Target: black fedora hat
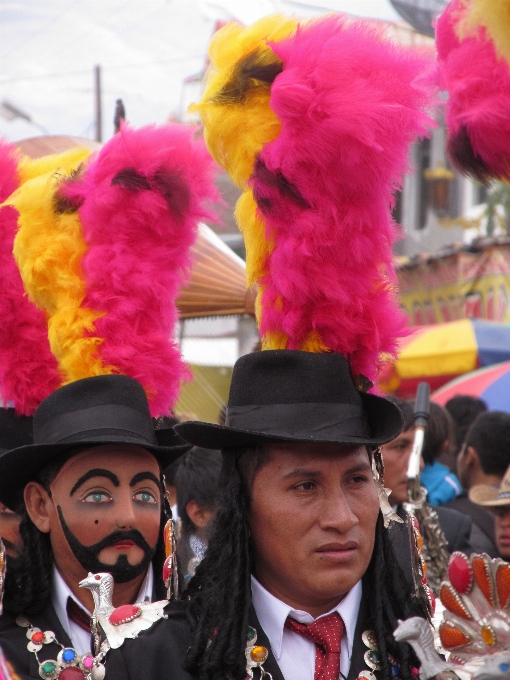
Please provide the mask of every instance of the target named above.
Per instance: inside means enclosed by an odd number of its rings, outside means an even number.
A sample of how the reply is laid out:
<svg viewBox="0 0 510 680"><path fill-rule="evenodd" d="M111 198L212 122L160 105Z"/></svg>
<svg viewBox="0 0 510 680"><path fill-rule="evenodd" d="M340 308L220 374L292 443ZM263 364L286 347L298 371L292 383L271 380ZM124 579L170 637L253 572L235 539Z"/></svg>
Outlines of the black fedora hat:
<svg viewBox="0 0 510 680"><path fill-rule="evenodd" d="M0 408L0 455L1 455L12 449L30 444L32 443L32 422L33 420L31 416L17 415L14 408Z"/></svg>
<svg viewBox="0 0 510 680"><path fill-rule="evenodd" d="M0 501L12 509L19 501L21 493L26 484L33 479L58 455L68 449L70 458L76 448L114 443L138 445L151 452L163 469L191 447L178 436L166 430L159 430L163 442L160 446L151 418L145 392L138 381L124 375L102 375L79 380L61 387L44 400L36 410L33 420L33 443L10 450L0 457Z"/></svg>
<svg viewBox="0 0 510 680"><path fill-rule="evenodd" d="M358 391L351 375L348 362L342 355L334 353L319 354L292 350L266 350L241 357L234 367L224 426L192 421L177 424L175 430L186 440L197 446L216 449L243 446L251 446L270 441L322 442L380 445L397 437L403 426L403 419L399 408L387 399Z"/></svg>

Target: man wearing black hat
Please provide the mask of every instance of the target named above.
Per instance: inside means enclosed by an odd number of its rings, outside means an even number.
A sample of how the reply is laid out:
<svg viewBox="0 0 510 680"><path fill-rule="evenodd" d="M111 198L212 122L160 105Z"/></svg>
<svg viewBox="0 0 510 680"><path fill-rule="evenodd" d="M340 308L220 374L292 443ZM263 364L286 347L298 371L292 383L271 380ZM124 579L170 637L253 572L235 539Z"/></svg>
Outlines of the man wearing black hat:
<svg viewBox="0 0 510 680"><path fill-rule="evenodd" d="M164 557L162 526L164 519L161 470L189 448L175 434L159 431L165 446L160 446L152 423L144 390L136 380L122 375L107 375L83 379L62 387L43 401L34 415L34 444L12 450L0 457L0 502L21 513L20 532L24 547L19 557L8 564L3 614L0 618L0 635L4 652L22 678L36 678L77 680L90 670L90 615L93 605L90 591L79 589L78 584L89 572L109 572L114 576L113 605L117 606L164 596L161 570Z"/></svg>
<svg viewBox="0 0 510 680"><path fill-rule="evenodd" d="M338 678L374 680L373 670L381 670L381 678L412 678L415 661L411 649L391 636L399 618L426 616L426 602L410 590L393 554L380 507L381 488L373 476L372 460L379 445L395 438L403 425L400 410L386 399L357 391L346 360L342 355L276 350L247 355L238 360L234 369L225 426L196 422L177 424L180 435L195 445L221 449L223 461L217 513L208 550L189 585L189 602L173 602L166 608L167 617L134 640L127 640L120 650L111 652L106 664L106 680L160 680L169 676L180 679L230 677L241 680L260 666L276 680L303 678Z"/></svg>

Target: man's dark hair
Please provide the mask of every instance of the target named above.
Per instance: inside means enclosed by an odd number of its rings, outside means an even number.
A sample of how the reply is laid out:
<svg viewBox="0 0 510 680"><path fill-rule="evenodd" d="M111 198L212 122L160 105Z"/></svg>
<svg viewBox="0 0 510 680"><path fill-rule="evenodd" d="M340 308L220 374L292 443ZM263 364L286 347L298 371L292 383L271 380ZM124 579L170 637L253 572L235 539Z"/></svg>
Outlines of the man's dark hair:
<svg viewBox="0 0 510 680"><path fill-rule="evenodd" d="M221 468L221 455L219 451L197 447L185 454L175 476L175 483L177 494L178 511L182 526L183 535L191 535L196 529L186 511L186 507L190 501L195 501L202 509L214 510L217 494L218 480Z"/></svg>
<svg viewBox="0 0 510 680"><path fill-rule="evenodd" d="M220 676L241 680L246 677L246 660L245 653L251 597L251 574L254 562L249 533L250 492L256 473L272 458L268 448L254 448L223 451L225 470L227 460L237 461L229 479L220 478L223 490L219 497L213 531L206 554L190 582L188 590L189 603L187 614L193 633L185 664L186 669L195 674L202 680L217 680ZM417 615L427 618L425 606L406 585L407 581L397 561L380 513L379 513L372 559L363 578L363 597L368 604L370 616L370 624L377 636L381 661L381 680L391 680L392 672L388 654L392 655L399 666L401 680L412 680L411 665L417 663L407 643L396 642L391 634L400 620Z"/></svg>
<svg viewBox="0 0 510 680"><path fill-rule="evenodd" d="M405 431L414 426L414 406L412 400L405 400L395 396L389 394L386 398L397 406L401 411L404 419L404 423L402 431Z"/></svg>
<svg viewBox="0 0 510 680"><path fill-rule="evenodd" d="M429 419L425 431L422 455L425 464L432 464L444 451L444 446L446 441L453 448L455 440L455 426L453 420L449 414L444 408L433 402L430 402Z"/></svg>
<svg viewBox="0 0 510 680"><path fill-rule="evenodd" d="M30 616L41 612L51 604L53 554L49 534L41 532L30 519L21 497L16 510L21 518L19 530L23 546L17 557L8 557L4 599L4 610L14 616L22 614ZM166 598L166 591L161 577L165 554L163 535L163 528L166 517L162 501L160 536L152 562L155 576L155 591L158 598ZM41 484L51 497L50 486L64 464L70 456L70 452L67 450L60 454L45 468L40 472L35 481ZM72 455L91 446L73 448Z"/></svg>
<svg viewBox="0 0 510 680"><path fill-rule="evenodd" d="M465 441L467 446L472 446L477 452L482 470L485 474L503 477L510 463L510 414L502 411L493 411L480 414L468 430Z"/></svg>
<svg viewBox="0 0 510 680"><path fill-rule="evenodd" d="M467 432L469 428L480 414L488 411L486 403L481 399L472 396L464 395L457 395L446 402L445 407L453 419L457 428L456 433L456 447L458 452L465 440Z"/></svg>
<svg viewBox="0 0 510 680"><path fill-rule="evenodd" d="M182 460L182 458L179 458L173 462L165 468L163 472L165 480L165 484L171 486L175 486L176 475Z"/></svg>

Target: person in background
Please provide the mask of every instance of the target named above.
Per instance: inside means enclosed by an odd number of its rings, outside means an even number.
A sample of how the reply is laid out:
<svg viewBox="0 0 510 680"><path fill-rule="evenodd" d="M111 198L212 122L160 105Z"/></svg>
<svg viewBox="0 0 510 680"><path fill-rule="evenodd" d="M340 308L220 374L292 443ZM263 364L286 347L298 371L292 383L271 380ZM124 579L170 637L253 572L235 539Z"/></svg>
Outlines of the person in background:
<svg viewBox="0 0 510 680"><path fill-rule="evenodd" d="M494 515L473 502L470 491L476 486L485 485L495 489L499 486L510 463L510 414L499 411L481 413L466 433L466 440L457 458L458 476L465 492L447 505L471 516L476 535L472 536L472 545L476 552L487 552L492 558L498 555L494 531Z"/></svg>
<svg viewBox="0 0 510 680"><path fill-rule="evenodd" d="M0 407L0 457L12 449L32 443L32 416L18 416L13 407ZM0 502L0 538L3 542L7 556L16 557L21 552L23 545L19 532L20 516Z"/></svg>
<svg viewBox="0 0 510 680"><path fill-rule="evenodd" d="M459 453L464 442L467 432L469 428L480 414L488 411L486 403L481 399L466 395L457 395L446 402L445 407L455 423L456 429L456 453Z"/></svg>
<svg viewBox="0 0 510 680"><path fill-rule="evenodd" d="M478 484L472 487L469 492L469 499L477 505L492 511L495 517L494 526L495 541L497 548L498 556L507 561L510 561L510 465L498 486L487 484Z"/></svg>
<svg viewBox="0 0 510 680"><path fill-rule="evenodd" d="M446 410L437 404L430 402L430 415L425 432L422 456L425 465L421 473L421 482L428 492L427 499L431 505L441 505L452 500L461 493L461 485L455 474L450 471L450 467L454 467L453 450L453 445L455 438L455 427L452 419Z"/></svg>
<svg viewBox="0 0 510 680"><path fill-rule="evenodd" d="M175 481L177 471L181 463L181 459L177 459L163 471L165 483L165 488L168 495L168 502L172 512L172 516L174 520L178 521L179 517L177 491Z"/></svg>
<svg viewBox="0 0 510 680"><path fill-rule="evenodd" d="M414 407L412 401L406 401L393 397L388 398L401 409L404 420L404 428L398 437L381 447L384 466L384 486L392 490L388 500L402 518L406 514L402 505L408 501L407 478L407 473L409 461L413 446L415 429L414 422ZM470 541L472 523L469 516L443 506L434 507L438 515L439 520L447 541L449 552L460 551L468 555L473 551ZM399 527L392 527L395 536Z"/></svg>
<svg viewBox="0 0 510 680"><path fill-rule="evenodd" d="M196 568L205 555L209 538L211 522L215 511L219 476L221 468L221 454L217 451L198 447L194 447L191 451L184 455L175 475L175 485L177 496L178 510L181 526L178 547L178 554L182 568L187 579L194 575Z"/></svg>

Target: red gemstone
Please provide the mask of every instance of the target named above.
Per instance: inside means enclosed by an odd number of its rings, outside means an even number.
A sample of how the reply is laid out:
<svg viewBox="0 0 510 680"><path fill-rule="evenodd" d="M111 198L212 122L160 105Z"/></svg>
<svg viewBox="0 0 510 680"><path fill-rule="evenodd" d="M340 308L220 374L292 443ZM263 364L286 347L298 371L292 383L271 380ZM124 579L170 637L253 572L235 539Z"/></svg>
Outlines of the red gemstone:
<svg viewBox="0 0 510 680"><path fill-rule="evenodd" d="M126 604L118 607L111 613L108 620L113 625L120 625L131 621L140 616L142 610L139 606L130 604Z"/></svg>
<svg viewBox="0 0 510 680"><path fill-rule="evenodd" d="M171 577L172 573L172 556L170 556L166 558L166 559L163 566L163 580L165 584L166 584L169 578Z"/></svg>
<svg viewBox="0 0 510 680"><path fill-rule="evenodd" d="M448 575L450 582L457 592L461 594L468 593L471 589L473 581L472 569L468 559L463 553L455 552L451 556L448 568Z"/></svg>
<svg viewBox="0 0 510 680"><path fill-rule="evenodd" d="M45 639L45 635L44 632L38 631L40 632L36 632L32 635L31 640L34 644L43 644Z"/></svg>
<svg viewBox="0 0 510 680"><path fill-rule="evenodd" d="M84 680L84 674L80 668L75 666L73 667L69 667L65 668L60 672L59 676L59 680Z"/></svg>

